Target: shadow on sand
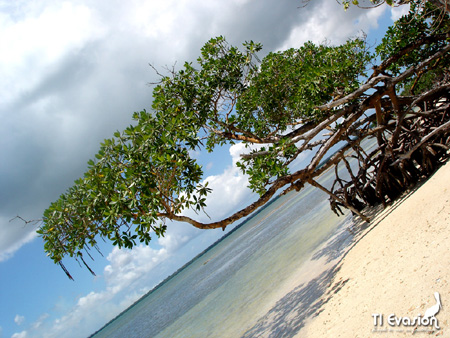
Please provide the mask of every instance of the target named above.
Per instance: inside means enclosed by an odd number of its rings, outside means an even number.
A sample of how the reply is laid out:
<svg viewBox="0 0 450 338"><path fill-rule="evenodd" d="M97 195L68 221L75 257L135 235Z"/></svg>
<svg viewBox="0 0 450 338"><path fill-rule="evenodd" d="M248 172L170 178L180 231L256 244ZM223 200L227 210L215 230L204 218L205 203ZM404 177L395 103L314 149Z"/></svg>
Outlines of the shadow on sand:
<svg viewBox="0 0 450 338"><path fill-rule="evenodd" d="M243 338L258 337L269 337L284 338L296 336L308 320L315 317L323 311L323 307L349 280L334 281L336 274L340 270L342 261L351 249L355 245L372 230L393 210L413 192L411 191L388 208L383 210L382 205L365 211L366 215L374 220L370 223L364 222L358 217L349 225L339 231L333 237L328 239L325 246L313 254L312 260L324 259L325 264L329 263L332 265L315 278L306 283L301 284L283 297L250 329L242 336Z"/></svg>

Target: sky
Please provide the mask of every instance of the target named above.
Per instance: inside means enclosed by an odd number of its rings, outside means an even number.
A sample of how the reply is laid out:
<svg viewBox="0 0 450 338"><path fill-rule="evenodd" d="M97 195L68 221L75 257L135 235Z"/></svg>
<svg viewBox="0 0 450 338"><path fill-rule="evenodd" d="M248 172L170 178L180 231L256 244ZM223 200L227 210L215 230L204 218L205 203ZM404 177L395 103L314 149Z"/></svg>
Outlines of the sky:
<svg viewBox="0 0 450 338"><path fill-rule="evenodd" d="M28 220L40 219L45 208L68 188L87 168L87 162L98 151L100 142L132 123L132 112L151 108L152 88L149 84L159 79L149 63L160 69L196 59L203 44L212 37L223 35L231 44L238 45L251 39L264 45L261 56L271 51L301 46L305 41L340 43L365 31L371 44L379 43L386 28L404 8L394 9L384 6L370 10L352 8L346 11L334 0L312 0L305 6L301 0L146 0L83 0L71 1L49 0L0 0L0 328L0 337L84 337L94 332L178 268L223 235L221 230L200 231L187 224L170 223L166 237L153 240L149 246L139 245L132 250L114 248L108 243L101 243L102 255L95 255L92 266L97 275L93 276L68 258L63 261L76 281L69 280L61 269L45 256L42 240L35 233L38 224L13 219L18 215ZM247 180L234 165L243 149L240 143L211 154L197 153L197 157L213 190L208 201L207 213L214 219L223 218L255 197L246 188Z"/></svg>

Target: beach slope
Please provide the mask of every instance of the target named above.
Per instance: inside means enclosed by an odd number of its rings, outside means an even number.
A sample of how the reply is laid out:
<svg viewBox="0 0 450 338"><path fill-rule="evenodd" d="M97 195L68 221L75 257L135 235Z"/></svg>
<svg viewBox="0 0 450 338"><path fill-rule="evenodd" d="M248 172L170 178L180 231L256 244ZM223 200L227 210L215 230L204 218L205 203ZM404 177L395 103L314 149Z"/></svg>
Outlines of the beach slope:
<svg viewBox="0 0 450 338"><path fill-rule="evenodd" d="M368 231L345 256L339 264L339 269L322 300L326 300L296 337L390 337L425 336L450 337L450 161L436 172L433 176L404 199L387 208L374 219ZM436 316L440 330L431 326L409 325L408 320L412 321L419 315L423 316L428 308L436 305L435 292L439 293L442 307ZM401 317L402 324L395 323ZM383 321L381 326L379 320L382 316Z"/></svg>

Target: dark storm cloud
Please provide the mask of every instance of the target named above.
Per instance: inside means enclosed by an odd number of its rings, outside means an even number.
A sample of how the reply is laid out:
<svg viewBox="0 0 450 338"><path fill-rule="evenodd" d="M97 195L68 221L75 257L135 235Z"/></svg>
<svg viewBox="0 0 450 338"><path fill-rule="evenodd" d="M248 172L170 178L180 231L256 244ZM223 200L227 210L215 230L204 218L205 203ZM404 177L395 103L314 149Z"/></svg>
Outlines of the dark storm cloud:
<svg viewBox="0 0 450 338"><path fill-rule="evenodd" d="M74 24L73 31L81 30L80 37L72 32L73 46L63 38L53 43L44 35L37 36L43 43L27 42L36 45L36 49L17 48L18 58L25 51L25 56L18 61L11 55L14 65L7 68L9 76L0 87L8 89L8 94L0 103L0 114L2 121L0 128L0 261L20 247L21 243L31 238L35 228L8 220L19 214L28 219L40 218L45 208L71 185L85 170L87 160L95 155L101 141L132 122L132 112L151 107L151 88L147 84L158 79L148 62L160 69L175 63L180 66L186 61L193 61L198 57L201 46L211 37L222 35L232 44L239 45L248 39L264 44L263 55L288 43L299 45L310 35L320 35L320 27L301 27L316 15L329 13L332 5L322 0L312 1L302 9L302 1L286 0L269 0L247 1L237 0L215 2L180 1L176 2L97 2L86 7L80 2L63 11L57 1L50 5L58 15L44 17L38 5L29 17L15 13L5 27L15 33L15 26L31 27L34 20L41 19L46 24L50 18L76 14L84 20L81 26ZM363 14L341 12L330 19L330 24L340 23L339 29L344 36L352 28L352 21ZM306 33L299 39L292 38L293 31ZM13 53L15 48L7 48L3 50ZM342 22L341 16L347 16L347 23ZM55 48L58 52L45 52ZM62 46L58 51L58 42Z"/></svg>
<svg viewBox="0 0 450 338"><path fill-rule="evenodd" d="M14 245L14 242L28 236L35 229L31 226L23 226L20 221L7 222L18 214L27 219L40 218L44 209L71 185L76 178L82 175L88 159L94 156L102 140L111 136L115 130L122 129L131 122L132 111L150 107L151 90L146 84L153 72L144 60L137 61L123 56L114 58L114 62L106 57L93 58L92 55L104 53L99 45L87 47L77 53L69 55L43 72L41 80L32 88L25 91L9 104L2 106L1 116L5 117L1 128L2 147L1 156L3 160L0 169L0 230L3 235L0 241L0 252Z"/></svg>
<svg viewBox="0 0 450 338"><path fill-rule="evenodd" d="M182 66L185 61L195 61L203 44L211 37L224 35L231 44L239 46L246 40L261 42L264 46L261 57L270 51L299 46L308 39L319 43L327 38L338 44L361 30L376 26L379 14L375 11L345 11L333 0L312 0L305 8L302 0L226 0L222 1L200 0L161 0L101 1L17 0L0 6L0 262L9 258L25 243L35 237L35 225L8 221L18 214L28 219L40 218L45 208L71 185L86 170L86 162L96 154L101 141L131 123L132 112L151 107L152 88L147 84L158 79L148 62L164 72L164 66ZM183 257L187 249L193 255L206 236L218 236L223 233L203 232L201 236L189 224L170 224L167 235L157 241L156 249L149 246L139 246L131 251L114 249L111 253L104 252L108 263L100 277L105 279L106 286L88 290L58 315L44 314L32 324L29 318L16 336L38 337L47 336L80 336L82 327L86 336L109 320L156 282L164 278L178 265L167 257ZM208 213L218 218L249 201L246 179L235 167L222 168L207 179L214 188L213 200L208 201ZM243 146L238 144L229 149L230 159L237 160ZM10 260L20 268L23 258L18 255ZM53 290L45 289L42 294L51 298ZM165 268L164 273L155 270L155 263ZM224 195L229 205L223 206ZM215 169L221 163L213 162Z"/></svg>

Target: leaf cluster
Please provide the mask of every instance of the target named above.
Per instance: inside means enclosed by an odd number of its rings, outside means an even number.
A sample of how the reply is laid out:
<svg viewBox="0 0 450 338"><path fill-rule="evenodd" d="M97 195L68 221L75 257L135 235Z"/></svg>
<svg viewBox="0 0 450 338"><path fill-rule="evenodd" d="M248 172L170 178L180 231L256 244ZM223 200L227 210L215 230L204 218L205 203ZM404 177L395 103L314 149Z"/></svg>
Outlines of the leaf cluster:
<svg viewBox="0 0 450 338"><path fill-rule="evenodd" d="M380 45L376 46L376 53L383 60L392 60L386 68L386 71L393 75L397 75L407 67L415 66L423 60L429 57L445 46L446 42L444 37L450 32L450 17L444 13L428 1L422 9L422 4L415 2L411 2L410 12L406 15L400 18L393 26L389 27ZM448 58L441 58L428 67L427 69L411 77L403 84L404 90L404 95L410 95L415 93L420 93L429 88L433 81L444 73L450 66ZM415 49L416 44L421 46ZM395 57L395 61L391 59Z"/></svg>
<svg viewBox="0 0 450 338"><path fill-rule="evenodd" d="M262 136L270 135L274 130L282 132L300 120L306 121L311 119L318 120L323 117L316 107L338 97L344 96L359 87L359 78L365 75L366 66L373 56L368 52L364 39L353 39L340 46L331 46L324 44L316 45L311 42L306 43L298 49L292 48L282 52L272 53L265 57L261 64L259 71L251 79L251 85L240 98L237 109L239 114L239 122L247 128L253 128Z"/></svg>
<svg viewBox="0 0 450 338"><path fill-rule="evenodd" d="M243 44L243 50L229 45L222 36L208 41L202 49L196 65L185 63L183 68L163 77L153 92L152 114L145 111L133 114L136 124L114 134L113 138L105 140L94 160L88 161L88 170L74 185L44 212L43 226L38 230L45 243L45 250L56 263L66 255L78 257L83 249L97 246L97 235L120 247L131 248L139 241L148 244L153 233L159 236L165 233L165 219L176 219L188 208L200 213L206 205L206 196L211 190L201 183L203 170L190 155L191 151L202 148L212 151L216 145L238 141L249 143L267 143L268 156L242 162L240 166L250 177L250 188L261 194L272 181L288 173L287 162L296 156L297 147L283 134L300 120L320 120L323 116L314 106L332 100L335 95L345 95L359 86L358 78L362 76L370 55L365 49L364 41L356 39L337 47L322 45L317 46L310 42L299 48L270 54L261 61L257 55L262 46L251 41Z"/></svg>
<svg viewBox="0 0 450 338"><path fill-rule="evenodd" d="M110 240L119 247L132 248L138 241L148 244L151 239L151 232L161 237L167 229L164 220L189 208L200 211L205 207L205 197L211 190L200 182L203 173L201 167L190 157L189 152L198 141L188 128L170 127L175 121L159 119L145 111L133 115L138 122L136 126L130 126L121 133L116 132L113 138L105 140L94 160L88 161L88 169L83 178L76 180L74 185L45 211L43 220L44 224L38 231L45 242L45 250L56 263L66 255L78 257L82 249L97 246L97 235L104 239Z"/></svg>
<svg viewBox="0 0 450 338"><path fill-rule="evenodd" d="M448 18L442 19L431 10L418 16L416 8L389 30L376 52L383 62L369 79L365 71L374 59L363 39L355 38L339 46L308 42L298 48L270 53L261 59L257 56L263 46L252 41L244 43L241 48L230 45L223 36L210 39L202 48L196 63L185 63L181 69L163 76L153 90L152 111L133 113L135 123L103 142L95 159L89 161L86 173L45 211L39 234L44 239L45 251L58 264L66 255L85 261L82 256L92 247L97 248L99 239L109 240L119 247L131 248L141 242L148 244L153 236L164 236L167 220L184 221L202 229L223 227L248 215L269 200L280 187L289 186L285 191L301 188L305 182L318 185L311 179L320 173L319 163L333 146L341 141L349 142L383 130L382 97L395 96L390 89L398 83L421 90L430 87L429 80L434 76L448 72L448 61L445 54L429 63L422 62L449 43L441 37L448 32ZM203 181L203 169L190 154L203 149L211 152L217 146L242 141L251 151L238 161L238 166L249 178L249 187L261 196L258 201L222 221L204 224L185 216L186 211L204 212L207 196L212 190ZM320 147L305 171L290 172L293 161L303 152ZM377 108L376 125L374 129L375 117L362 118L365 110ZM394 76L404 74L409 66L414 68L401 80ZM323 133L325 129L331 133L326 138Z"/></svg>

